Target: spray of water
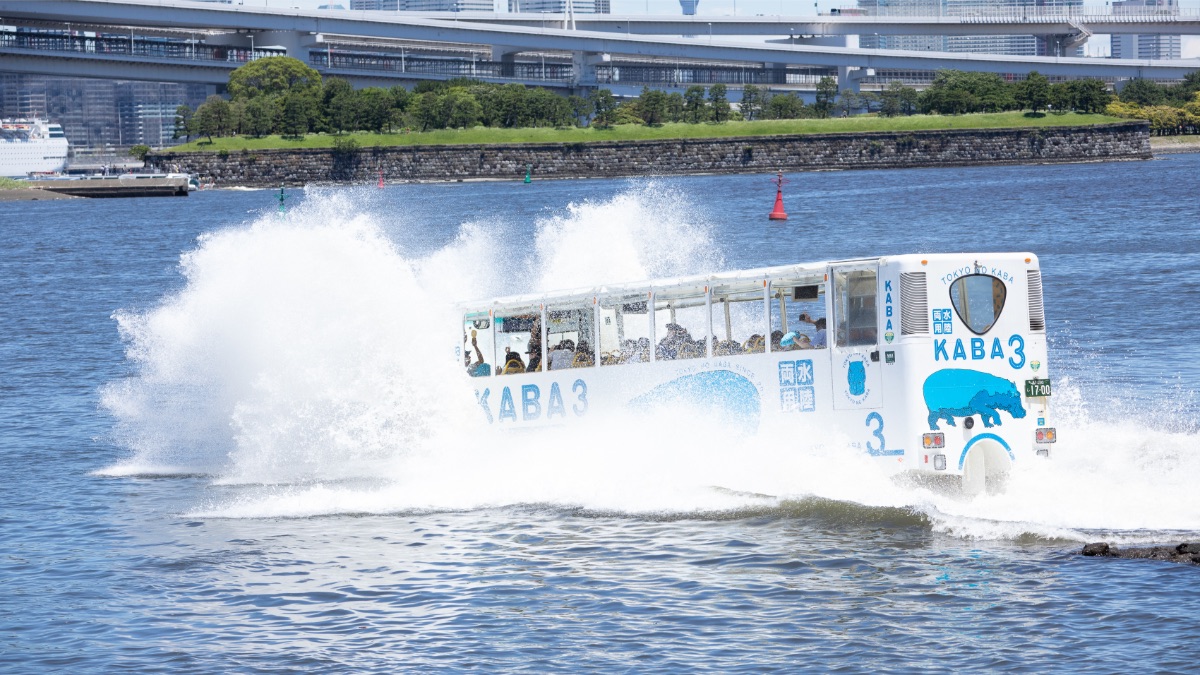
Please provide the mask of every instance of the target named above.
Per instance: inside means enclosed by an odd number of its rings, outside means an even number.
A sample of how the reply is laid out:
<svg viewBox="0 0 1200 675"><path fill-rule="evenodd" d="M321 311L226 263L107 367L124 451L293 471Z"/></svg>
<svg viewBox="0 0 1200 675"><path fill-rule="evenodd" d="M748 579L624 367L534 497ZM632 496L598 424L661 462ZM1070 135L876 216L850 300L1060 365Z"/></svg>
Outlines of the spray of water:
<svg viewBox="0 0 1200 675"><path fill-rule="evenodd" d="M523 253L504 246L486 223L465 223L451 243L422 258L405 257L382 232L380 219L343 191L315 194L284 220L272 215L205 235L180 263L185 285L147 312L115 315L137 374L107 387L102 397L130 456L105 474L202 473L229 487L189 515L205 517L294 517L354 513L389 513L531 504L637 514L717 513L795 508L796 504L833 504L871 514L905 512L938 531L962 537L1138 540L1168 531L1200 532L1200 504L1188 482L1200 472L1196 429L1175 429L1141 417L1091 416L1085 390L1056 381L1055 404L1061 440L1052 460L1018 463L1005 492L968 501L897 483L813 415L801 425L763 426L749 435L693 410L660 410L652 417L628 414L532 433L500 433L485 426L453 350L459 335L450 300L699 272L722 267L709 227L680 195L652 186L627 191L609 200L574 204L536 223L533 249Z"/></svg>

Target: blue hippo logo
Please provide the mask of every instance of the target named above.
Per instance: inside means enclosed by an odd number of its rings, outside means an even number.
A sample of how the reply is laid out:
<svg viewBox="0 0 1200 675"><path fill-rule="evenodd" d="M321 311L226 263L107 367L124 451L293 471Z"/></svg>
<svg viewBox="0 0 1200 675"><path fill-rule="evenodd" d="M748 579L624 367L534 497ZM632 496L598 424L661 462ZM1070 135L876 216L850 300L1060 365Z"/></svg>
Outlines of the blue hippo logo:
<svg viewBox="0 0 1200 675"><path fill-rule="evenodd" d="M866 375L865 366L863 361L851 361L848 366L847 375L848 388L850 395L856 397L865 395L866 389Z"/></svg>
<svg viewBox="0 0 1200 675"><path fill-rule="evenodd" d="M1012 381L984 372L967 369L943 369L930 374L923 386L923 394L929 413L928 421L931 430L939 430L938 421L943 419L951 426L956 426L955 417L966 417L979 414L985 427L1002 425L1000 411L1008 412L1015 420L1027 416L1019 392Z"/></svg>

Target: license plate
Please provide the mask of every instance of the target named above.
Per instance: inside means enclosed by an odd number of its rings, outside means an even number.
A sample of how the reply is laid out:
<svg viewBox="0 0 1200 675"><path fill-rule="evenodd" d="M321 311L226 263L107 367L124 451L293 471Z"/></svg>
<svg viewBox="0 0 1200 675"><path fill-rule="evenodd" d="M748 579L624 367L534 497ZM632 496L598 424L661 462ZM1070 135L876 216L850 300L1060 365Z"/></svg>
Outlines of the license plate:
<svg viewBox="0 0 1200 675"><path fill-rule="evenodd" d="M1036 378L1025 381L1025 393L1026 397L1047 397L1051 396L1051 384L1049 379L1040 379Z"/></svg>

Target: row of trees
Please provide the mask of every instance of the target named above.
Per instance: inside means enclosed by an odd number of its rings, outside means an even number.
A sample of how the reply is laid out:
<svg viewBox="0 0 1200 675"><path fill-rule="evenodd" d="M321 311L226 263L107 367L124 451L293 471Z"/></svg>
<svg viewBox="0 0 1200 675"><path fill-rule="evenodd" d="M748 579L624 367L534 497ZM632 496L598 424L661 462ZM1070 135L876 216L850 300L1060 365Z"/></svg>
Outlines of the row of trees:
<svg viewBox="0 0 1200 675"><path fill-rule="evenodd" d="M773 94L752 84L745 85L738 108L731 105L725 85L692 86L681 93L644 88L638 99L619 103L608 89L593 90L586 96L561 96L545 89L513 84L497 85L466 79L420 83L413 89L372 87L356 90L343 78L322 79L319 73L294 58L272 57L249 62L230 74L228 100L214 95L194 111L182 105L177 112L176 129L185 136L262 135L275 134L296 138L312 132L421 130L475 127L561 127L592 124L720 123L731 120L818 118L866 112L889 116L917 114L956 114L1015 110L1101 112L1132 116L1151 110L1162 120L1160 128L1193 128L1187 109L1200 89L1200 73L1194 73L1177 86L1164 86L1144 80L1135 80L1123 89L1117 109L1109 106L1114 97L1100 80L1080 80L1053 84L1035 71L1022 81L1010 82L996 74L940 70L929 88L921 92L895 81L879 92L838 91L836 80L826 76L817 83L814 103L808 105L793 93ZM1169 114L1158 108L1184 111ZM1171 124L1181 114L1184 123Z"/></svg>
<svg viewBox="0 0 1200 675"><path fill-rule="evenodd" d="M1110 103L1105 112L1114 116L1149 120L1152 132L1159 135L1194 134L1200 133L1200 71L1188 74L1179 84L1166 86L1147 80L1133 80L1120 91L1120 100Z"/></svg>

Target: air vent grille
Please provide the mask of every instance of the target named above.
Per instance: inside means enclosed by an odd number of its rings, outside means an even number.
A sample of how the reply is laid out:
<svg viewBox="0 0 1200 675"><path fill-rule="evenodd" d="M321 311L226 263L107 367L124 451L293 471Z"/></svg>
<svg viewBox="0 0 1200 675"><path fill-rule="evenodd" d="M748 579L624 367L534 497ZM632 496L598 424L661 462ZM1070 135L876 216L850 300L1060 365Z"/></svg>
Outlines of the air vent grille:
<svg viewBox="0 0 1200 675"><path fill-rule="evenodd" d="M913 272L900 274L901 307L901 335L928 334L930 330L930 316L927 291L926 276L925 272Z"/></svg>
<svg viewBox="0 0 1200 675"><path fill-rule="evenodd" d="M1031 331L1045 331L1045 325L1042 286L1040 270L1027 270L1028 293L1029 321Z"/></svg>

